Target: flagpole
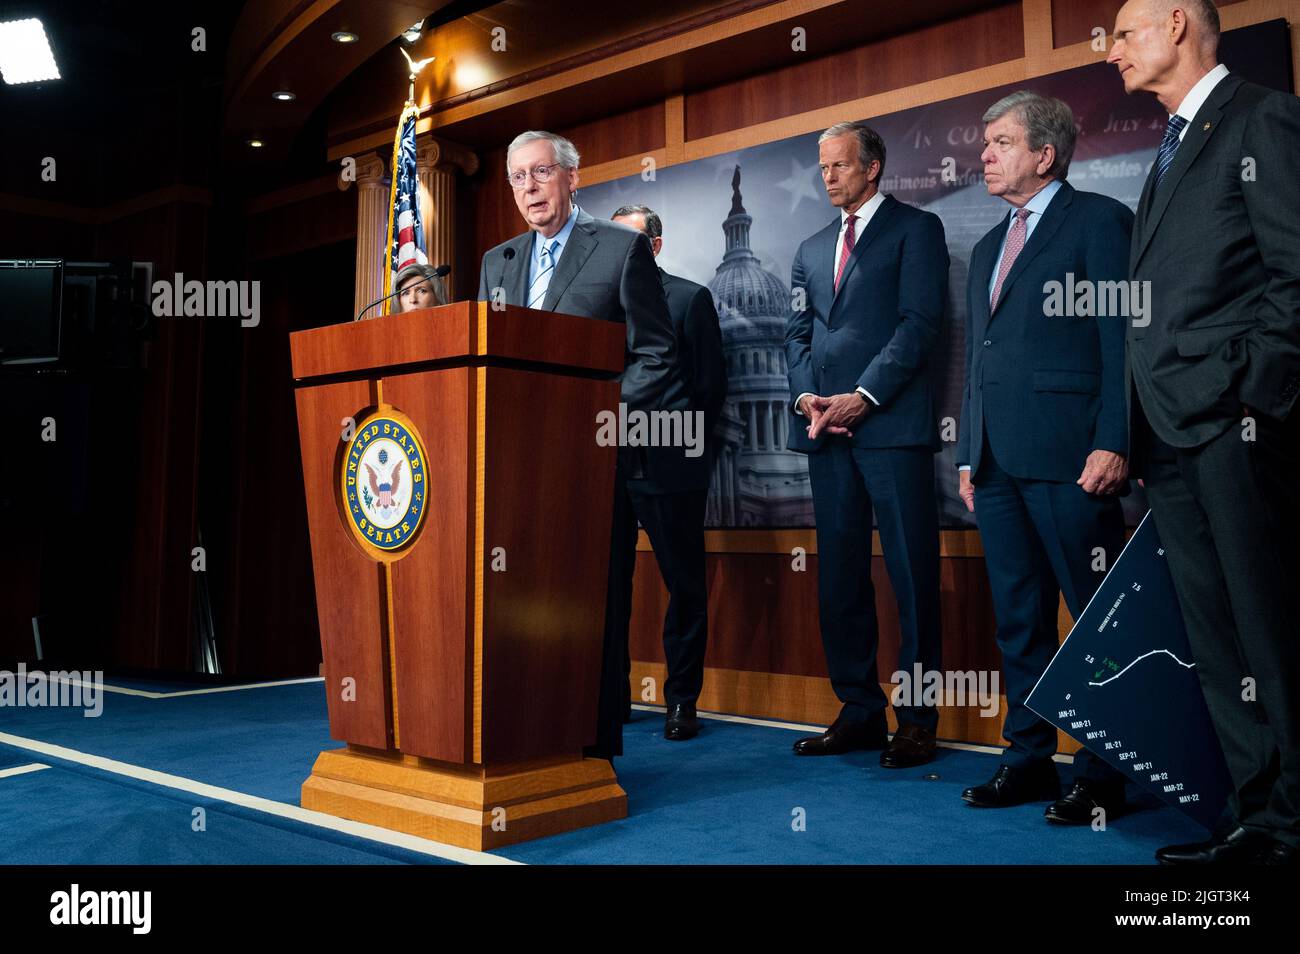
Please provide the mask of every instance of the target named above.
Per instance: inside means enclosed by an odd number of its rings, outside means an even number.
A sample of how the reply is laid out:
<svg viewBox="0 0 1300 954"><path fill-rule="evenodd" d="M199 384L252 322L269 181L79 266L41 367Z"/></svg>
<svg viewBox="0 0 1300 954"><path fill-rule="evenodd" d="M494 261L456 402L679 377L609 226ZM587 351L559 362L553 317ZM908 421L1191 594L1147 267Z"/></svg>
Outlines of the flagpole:
<svg viewBox="0 0 1300 954"><path fill-rule="evenodd" d="M412 61L406 51L398 47L409 66L408 81L408 97L400 112L397 124L390 170L391 178L388 218L387 239L385 247L383 288L384 294L391 294L394 290L391 286L393 278L392 268L394 233L396 225L394 213L399 172L402 134L407 119L413 113L418 121L419 109L415 101L414 83L418 75L436 57L430 57L417 61ZM394 299L390 298L384 304L384 313L390 315Z"/></svg>

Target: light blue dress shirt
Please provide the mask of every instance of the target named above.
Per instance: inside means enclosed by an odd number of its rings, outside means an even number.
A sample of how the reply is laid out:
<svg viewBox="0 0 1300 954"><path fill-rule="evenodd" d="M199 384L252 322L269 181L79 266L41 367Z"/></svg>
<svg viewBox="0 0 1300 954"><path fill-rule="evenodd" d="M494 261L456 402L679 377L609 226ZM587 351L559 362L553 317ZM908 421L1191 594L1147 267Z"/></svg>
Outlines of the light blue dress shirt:
<svg viewBox="0 0 1300 954"><path fill-rule="evenodd" d="M1053 198L1060 189L1062 183L1058 180L1053 180L1030 199L1024 207L1031 213L1026 220L1026 246L1037 224ZM989 281L988 292L990 300L999 274L1007 240L1017 209L1013 208L1009 214L998 256Z"/></svg>
<svg viewBox="0 0 1300 954"><path fill-rule="evenodd" d="M558 245L553 249L553 264L557 269L559 262L575 224L579 209L575 204L572 208L570 216L562 228L553 236L546 238L539 232L534 232L534 239L530 264L528 288L531 289L539 274L541 267L541 257L543 246L550 242L559 241Z"/></svg>

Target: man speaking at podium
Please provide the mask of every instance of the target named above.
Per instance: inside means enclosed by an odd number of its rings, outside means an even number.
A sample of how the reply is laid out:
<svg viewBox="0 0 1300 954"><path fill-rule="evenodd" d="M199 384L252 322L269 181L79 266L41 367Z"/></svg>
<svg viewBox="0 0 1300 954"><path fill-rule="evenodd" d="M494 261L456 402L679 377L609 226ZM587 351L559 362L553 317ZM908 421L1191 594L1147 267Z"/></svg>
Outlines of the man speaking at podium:
<svg viewBox="0 0 1300 954"><path fill-rule="evenodd" d="M685 385L677 370L673 326L648 237L625 226L592 218L572 202L579 180L579 153L569 140L549 132L531 131L518 135L507 148L507 174L518 208L530 230L485 252L481 265L478 299L626 324L625 370L621 378L621 401L632 410L686 410L689 403ZM622 754L622 721L625 699L624 647L606 618L595 745L585 754L609 759ZM646 477L646 459L640 448L620 447L615 482L616 501L627 497L627 480ZM611 552L624 552L626 523L614 521ZM622 571L611 568L609 593L623 589Z"/></svg>

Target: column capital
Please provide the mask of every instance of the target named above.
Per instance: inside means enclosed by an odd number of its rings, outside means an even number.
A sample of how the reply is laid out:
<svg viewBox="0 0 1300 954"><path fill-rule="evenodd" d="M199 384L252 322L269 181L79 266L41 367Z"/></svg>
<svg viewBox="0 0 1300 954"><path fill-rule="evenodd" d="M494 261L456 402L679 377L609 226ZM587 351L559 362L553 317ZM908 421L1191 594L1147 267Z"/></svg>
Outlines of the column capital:
<svg viewBox="0 0 1300 954"><path fill-rule="evenodd" d="M479 160L476 154L467 148L458 144L427 135L417 139L416 161L418 172L431 172L437 167L445 170L458 169L465 175L472 175L479 169Z"/></svg>
<svg viewBox="0 0 1300 954"><path fill-rule="evenodd" d="M357 186L362 187L374 187L382 182L385 171L385 164L381 156L377 153L370 153L356 158L356 164Z"/></svg>

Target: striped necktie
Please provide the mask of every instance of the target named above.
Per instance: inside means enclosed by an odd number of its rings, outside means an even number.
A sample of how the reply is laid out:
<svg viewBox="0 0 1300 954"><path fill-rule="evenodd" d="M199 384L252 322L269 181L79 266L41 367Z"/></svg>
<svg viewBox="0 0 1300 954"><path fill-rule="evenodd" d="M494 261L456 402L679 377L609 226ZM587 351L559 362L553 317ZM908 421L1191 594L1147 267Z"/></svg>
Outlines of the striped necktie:
<svg viewBox="0 0 1300 954"><path fill-rule="evenodd" d="M837 292L845 267L851 256L855 243L855 224L857 217L854 213L847 216L842 249L834 277L834 288Z"/></svg>
<svg viewBox="0 0 1300 954"><path fill-rule="evenodd" d="M527 307L535 309L540 308L545 299L549 284L554 268L554 251L559 244L558 240L553 239L542 245L539 271L530 288Z"/></svg>
<svg viewBox="0 0 1300 954"><path fill-rule="evenodd" d="M1180 135L1182 130L1187 124L1187 120L1177 114L1170 116L1165 134L1159 147L1155 170L1155 178L1152 190L1152 196L1160 185L1163 178L1174 160L1177 151L1180 144Z"/></svg>

